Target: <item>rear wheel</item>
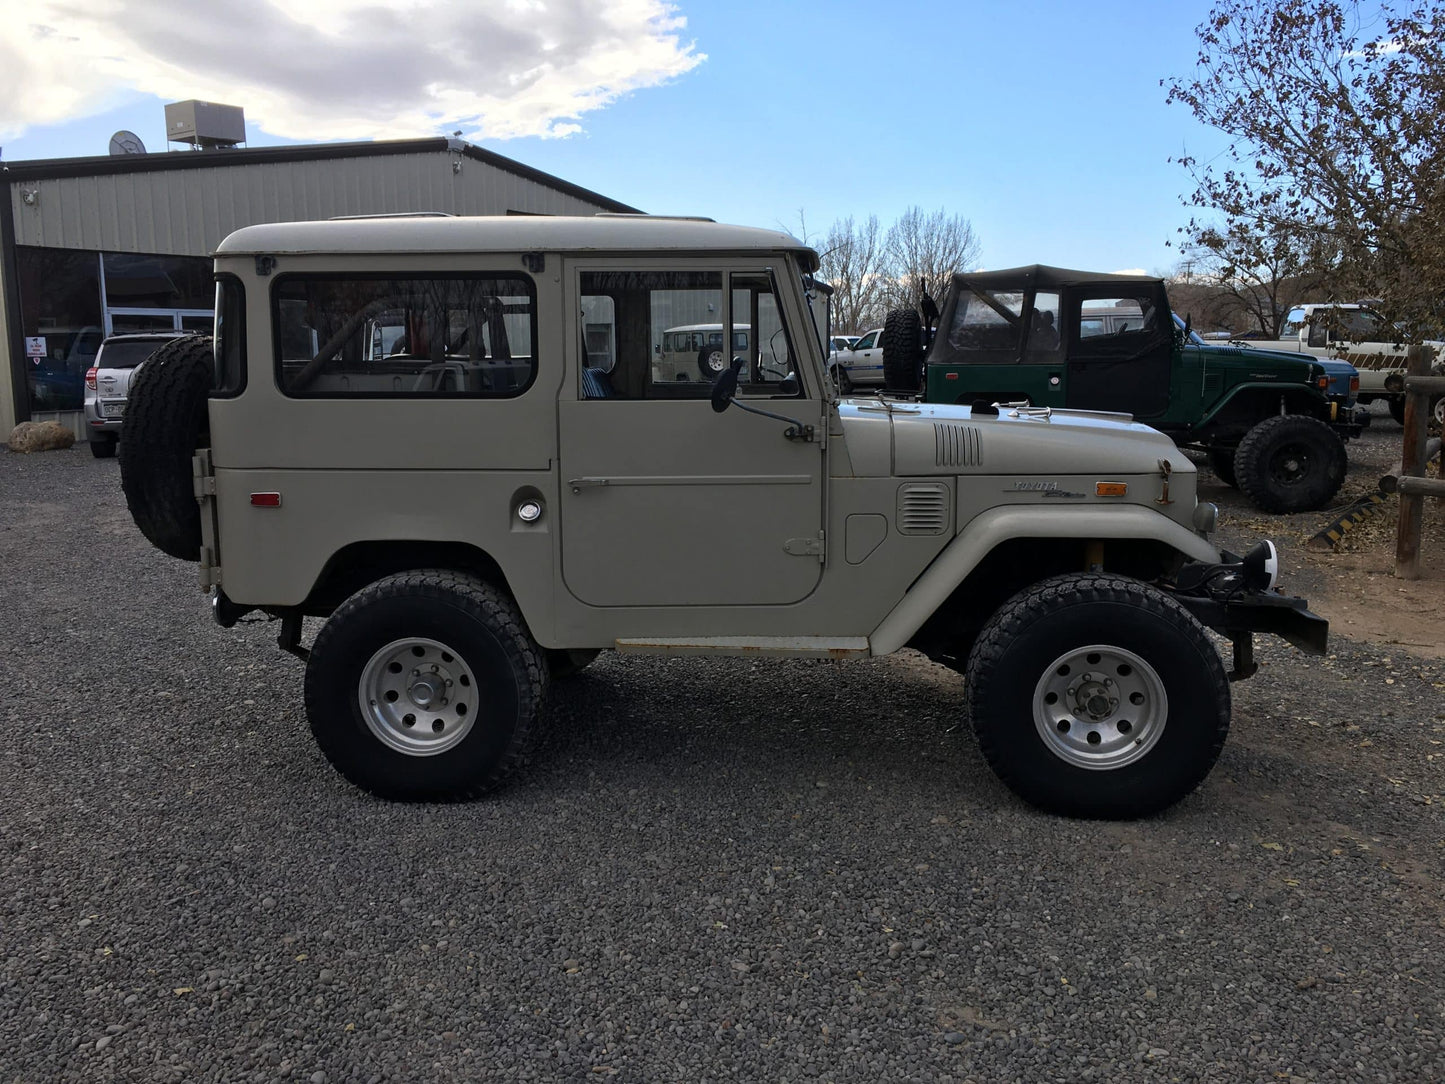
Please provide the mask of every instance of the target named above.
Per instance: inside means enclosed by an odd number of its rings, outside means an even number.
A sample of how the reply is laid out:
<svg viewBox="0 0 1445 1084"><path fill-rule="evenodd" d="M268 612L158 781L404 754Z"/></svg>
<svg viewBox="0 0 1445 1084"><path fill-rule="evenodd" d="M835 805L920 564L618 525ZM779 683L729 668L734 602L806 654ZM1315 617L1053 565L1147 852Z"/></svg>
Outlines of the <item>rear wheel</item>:
<svg viewBox="0 0 1445 1084"><path fill-rule="evenodd" d="M966 675L971 718L984 756L1001 779L1022 798L1041 809L1072 816L1116 818L1143 816L1163 810L1192 792L1212 768L1225 739L1230 721L1230 688L1220 658L1199 623L1172 599L1141 583L1114 575L1076 574L1045 580L1014 596L986 623L970 654Z"/></svg>
<svg viewBox="0 0 1445 1084"><path fill-rule="evenodd" d="M352 783L380 797L401 800L452 800L477 796L496 788L523 758L544 698L548 672L544 654L529 635L513 602L499 589L466 575L442 569L396 574L370 585L349 598L324 624L309 657L305 681L305 705L312 732L326 758Z"/></svg>
<svg viewBox="0 0 1445 1084"><path fill-rule="evenodd" d="M1348 464L1344 443L1323 421L1304 415L1274 415L1258 423L1240 441L1234 457L1234 472L1239 488L1262 510L1273 513L1290 513L1321 508L1335 496L1343 483Z"/></svg>
<svg viewBox="0 0 1445 1084"><path fill-rule="evenodd" d="M924 358L921 341L922 325L919 313L911 309L895 309L887 314L882 336L883 364L885 383L888 388L903 391L918 391L922 385L922 369Z"/></svg>
<svg viewBox="0 0 1445 1084"><path fill-rule="evenodd" d="M95 458L109 458L116 456L117 444L117 437L111 433L97 433L91 433L89 441L90 450Z"/></svg>
<svg viewBox="0 0 1445 1084"><path fill-rule="evenodd" d="M1404 420L1405 400L1403 395L1390 396L1387 402L1389 412L1393 419L1403 426Z"/></svg>

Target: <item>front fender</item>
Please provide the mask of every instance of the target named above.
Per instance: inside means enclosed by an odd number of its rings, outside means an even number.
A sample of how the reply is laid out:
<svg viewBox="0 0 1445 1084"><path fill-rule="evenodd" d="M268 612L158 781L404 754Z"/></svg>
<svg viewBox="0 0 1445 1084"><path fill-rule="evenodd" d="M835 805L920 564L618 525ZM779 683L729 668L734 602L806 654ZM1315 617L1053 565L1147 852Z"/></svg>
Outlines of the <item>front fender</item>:
<svg viewBox="0 0 1445 1084"><path fill-rule="evenodd" d="M871 655L886 655L903 647L940 605L993 549L1013 538L1075 538L1083 540L1138 539L1163 542L1194 562L1218 563L1222 558L1218 550L1198 534L1149 508L1125 505L1108 507L997 507L979 515L939 554L869 637Z"/></svg>

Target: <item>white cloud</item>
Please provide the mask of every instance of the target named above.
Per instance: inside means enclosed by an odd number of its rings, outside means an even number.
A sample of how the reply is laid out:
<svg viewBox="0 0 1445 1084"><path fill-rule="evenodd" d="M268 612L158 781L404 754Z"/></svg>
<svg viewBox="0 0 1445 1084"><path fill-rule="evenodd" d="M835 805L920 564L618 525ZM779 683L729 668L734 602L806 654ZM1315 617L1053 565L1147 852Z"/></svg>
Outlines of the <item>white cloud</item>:
<svg viewBox="0 0 1445 1084"><path fill-rule="evenodd" d="M707 58L680 36L687 23L665 0L296 0L211 0L135 0L82 6L84 0L0 0L0 18L9 29L0 40L0 138L14 138L31 125L59 123L110 108L136 92L177 100L194 98L244 106L248 123L277 136L307 140L417 137L460 128L472 140L535 136L561 138L582 131L581 117L637 89L652 87L684 74Z"/></svg>

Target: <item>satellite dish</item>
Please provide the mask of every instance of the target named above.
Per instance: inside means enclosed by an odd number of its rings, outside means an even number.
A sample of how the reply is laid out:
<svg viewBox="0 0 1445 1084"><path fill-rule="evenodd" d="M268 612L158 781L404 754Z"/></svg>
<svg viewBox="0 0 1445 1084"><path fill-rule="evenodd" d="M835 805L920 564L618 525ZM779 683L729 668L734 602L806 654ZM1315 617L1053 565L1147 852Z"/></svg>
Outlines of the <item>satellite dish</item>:
<svg viewBox="0 0 1445 1084"><path fill-rule="evenodd" d="M109 154L113 156L136 154L146 154L146 149L140 137L128 130L119 130L111 137L109 145Z"/></svg>

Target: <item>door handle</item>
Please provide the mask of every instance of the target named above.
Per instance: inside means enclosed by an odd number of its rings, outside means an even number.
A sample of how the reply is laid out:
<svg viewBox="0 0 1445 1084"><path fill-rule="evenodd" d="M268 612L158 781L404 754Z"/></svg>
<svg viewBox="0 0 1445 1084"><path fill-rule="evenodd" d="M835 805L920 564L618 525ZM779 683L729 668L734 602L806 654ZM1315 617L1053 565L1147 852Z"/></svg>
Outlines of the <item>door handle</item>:
<svg viewBox="0 0 1445 1084"><path fill-rule="evenodd" d="M605 477L580 477L569 480L567 484L575 493L579 492L584 488L604 487L612 484L612 479Z"/></svg>

